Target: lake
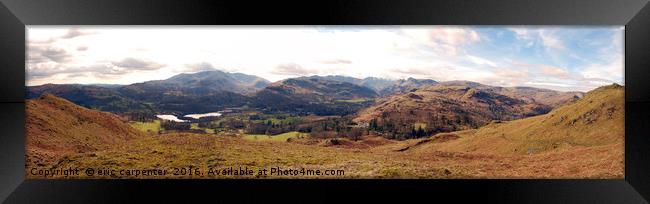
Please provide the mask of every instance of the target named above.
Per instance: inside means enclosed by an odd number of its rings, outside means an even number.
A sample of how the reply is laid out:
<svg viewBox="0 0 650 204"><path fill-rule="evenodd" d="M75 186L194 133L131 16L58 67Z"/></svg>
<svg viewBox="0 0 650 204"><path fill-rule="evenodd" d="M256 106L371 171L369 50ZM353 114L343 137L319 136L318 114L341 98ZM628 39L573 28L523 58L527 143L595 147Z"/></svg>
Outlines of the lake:
<svg viewBox="0 0 650 204"><path fill-rule="evenodd" d="M192 118L196 119L199 119L203 117L217 116L217 117L222 115L221 113L217 112L210 112L212 113L195 114L190 114L183 116L186 117Z"/></svg>
<svg viewBox="0 0 650 204"><path fill-rule="evenodd" d="M156 115L156 117L160 118L160 119L172 121L177 122L187 122L186 120L182 120L177 118L176 116L172 115Z"/></svg>
<svg viewBox="0 0 650 204"><path fill-rule="evenodd" d="M211 113L194 114L190 114L183 116L186 117L195 119L199 119L203 117L217 116L217 117L222 115L221 113L217 112L209 112ZM178 122L189 122L186 120L182 120L173 115L156 115L156 117L161 119L166 120Z"/></svg>

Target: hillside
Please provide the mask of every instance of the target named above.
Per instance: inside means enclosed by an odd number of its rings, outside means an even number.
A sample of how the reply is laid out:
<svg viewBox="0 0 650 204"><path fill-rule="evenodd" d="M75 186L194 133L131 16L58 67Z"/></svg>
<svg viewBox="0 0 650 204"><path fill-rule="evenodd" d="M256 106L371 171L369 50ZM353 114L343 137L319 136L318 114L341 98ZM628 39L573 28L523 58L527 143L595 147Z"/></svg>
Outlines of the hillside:
<svg viewBox="0 0 650 204"><path fill-rule="evenodd" d="M610 149L622 149L625 135L624 126L624 87L616 84L598 88L589 92L580 100L561 106L546 114L538 116L517 120L490 124L476 130L457 132L451 134L457 135L460 139L435 148L444 151L475 152L507 154L530 154L555 150L559 151L568 149L597 147L598 146L610 146Z"/></svg>
<svg viewBox="0 0 650 204"><path fill-rule="evenodd" d="M257 107L263 108L270 111L285 111L301 113L313 113L321 115L345 115L354 112L363 106L364 104L378 96L372 89L346 82L328 80L321 77L300 77L288 79L273 83L257 93L255 101Z"/></svg>
<svg viewBox="0 0 650 204"><path fill-rule="evenodd" d="M201 72L190 74L179 74L165 80L159 80L133 84L119 88L117 91L129 98L150 103L154 103L160 111L167 112L195 113L216 111L228 107L238 107L248 104L250 99L250 95L263 88L270 82L260 77L238 73L228 73L216 70Z"/></svg>
<svg viewBox="0 0 650 204"><path fill-rule="evenodd" d="M67 154L91 152L112 147L130 140L144 137L143 133L127 125L116 116L110 113L93 110L81 107L69 101L49 94L46 94L38 98L27 100L26 105L26 144L28 155L27 161L28 165L39 165L39 163L47 163L59 159Z"/></svg>
<svg viewBox="0 0 650 204"><path fill-rule="evenodd" d="M313 76L310 78L320 78L333 81L345 82L350 83L369 88L376 92L378 94L383 96L402 92L429 85L438 83L434 80L428 79L417 79L410 77L406 79L391 80L387 79L372 77L367 77L363 79L345 76L335 75L329 75L327 76Z"/></svg>
<svg viewBox="0 0 650 204"><path fill-rule="evenodd" d="M49 84L38 86L27 87L27 98L35 98L48 93L67 99L82 106L116 113L135 112L146 112L152 114L156 112L193 113L210 112L229 107L238 107L250 103L250 95L268 85L268 81L259 77L237 73L228 73L214 70L190 74L180 74L164 80L157 80L121 86L108 86L65 84Z"/></svg>
<svg viewBox="0 0 650 204"><path fill-rule="evenodd" d="M434 80L428 79L417 79L409 77L410 78L396 80L392 85L384 88L379 91L378 93L383 96L389 95L397 93L401 93L408 92L414 89L431 85L437 84L438 82Z"/></svg>
<svg viewBox="0 0 650 204"><path fill-rule="evenodd" d="M351 77L338 75L329 75L327 76L322 76L324 77L316 76L312 76L312 78L315 77L319 77L327 80L343 82L351 83L369 88L378 93L382 90L395 84L395 81L387 79L372 77L367 77L362 79L358 78Z"/></svg>
<svg viewBox="0 0 650 204"><path fill-rule="evenodd" d="M226 91L243 94L249 93L253 93L265 87L269 82L262 78L255 76L238 73L229 73L217 70L206 71L188 74L185 73L176 75L164 80L159 80L149 81L141 83L137 83L126 86L119 89L120 92L126 95L140 94L144 92L163 93L167 93L175 91L181 91L187 94L205 94L211 92L217 92Z"/></svg>
<svg viewBox="0 0 650 204"><path fill-rule="evenodd" d="M288 95L299 95L308 97L307 100L314 101L352 100L356 99L375 98L377 95L372 89L343 80L340 75L337 79L339 80L333 80L331 76L326 77L314 76L309 77L304 77L292 78L284 80L271 84L267 88L267 90L271 90ZM347 79L356 79L350 77Z"/></svg>
<svg viewBox="0 0 650 204"><path fill-rule="evenodd" d="M409 92L417 90L423 93L431 93L425 87L444 87L477 91L478 95L463 99L452 94L436 93L439 97L431 103L439 103L451 113L453 118L441 118L438 122L456 121L446 125L442 124L431 127L446 126L458 126L439 131L447 131L479 126L493 119L507 120L545 113L554 107L581 97L583 93L575 92L562 92L526 87L494 87L466 81L437 82L429 79L410 79L392 80L369 77L362 79L337 75L290 78L270 84L265 79L255 76L238 73L229 73L215 70L189 74L180 74L164 80L149 81L127 85L102 85L50 84L27 87L27 98L35 98L48 93L67 99L82 106L120 114L144 114L153 115L157 113L176 114L186 114L218 111L226 108L251 107L262 109L268 113L277 111L301 114L334 115L349 115L372 104L377 97L383 97L377 105L395 104L400 107L406 104L400 111L413 112L420 112L427 117L432 117L426 111L436 111L440 108L422 111L420 107L428 103ZM465 101L483 97L496 97L496 95L504 97L496 100L515 100L527 107L501 107L499 102L489 102L488 111L482 110L477 111L484 118L473 118L471 114L466 118L464 113L468 109L477 109L472 102L460 106L456 101ZM393 115L397 111L384 108L377 110L370 109L362 114L359 121L365 122L380 115ZM407 121L398 120L393 122L403 122L408 126L415 122L421 122L428 118L417 118ZM404 115L399 117L407 118L411 116ZM410 107L413 103L421 105ZM485 96L480 93L490 93Z"/></svg>
<svg viewBox="0 0 650 204"><path fill-rule="evenodd" d="M392 86L395 82L392 80L390 80L382 78L371 77L367 77L358 82L358 85L364 86L373 89L375 92L380 93L380 92L388 87Z"/></svg>
<svg viewBox="0 0 650 204"><path fill-rule="evenodd" d="M440 85L447 86L464 86L474 88L480 90L484 90L493 92L497 93L514 98L520 99L529 102L534 102L554 107L561 105L568 102L574 101L584 96L584 93L580 92L563 92L547 89L528 87L504 87L490 86L474 82L468 81L450 81L446 82L441 82Z"/></svg>
<svg viewBox="0 0 650 204"><path fill-rule="evenodd" d="M154 107L136 100L123 96L122 94L111 88L95 85L63 84L43 84L45 85L26 87L26 93L27 99L37 98L44 94L52 94L61 97L88 108L96 108L104 111L115 112L126 112L131 110L135 110L153 112Z"/></svg>
<svg viewBox="0 0 650 204"><path fill-rule="evenodd" d="M49 95L27 101L26 142L26 176L31 179L44 177L30 174L32 168L44 170L90 167L120 170L155 169L173 172L175 168L191 166L201 170L202 175L140 175L88 176L84 174L68 177L61 175L46 178L206 178L261 178L256 176L206 175L208 169L242 168L265 169L276 167L284 169L298 169L303 168L319 170L331 169L344 170L344 175L307 175L291 176L269 175L262 178L485 178L623 178L624 95L622 86L613 85L597 89L586 94L584 98L557 108L545 115L505 122L495 122L481 128L456 132L439 134L425 139L398 141L367 135L357 141L346 138L315 138L304 132L302 137L289 140L250 140L246 134L236 133L197 134L191 133L165 133L151 138L131 128L112 114L79 107L66 100Z"/></svg>
<svg viewBox="0 0 650 204"><path fill-rule="evenodd" d="M510 120L548 113L555 105L577 100L574 95L548 90L532 88L508 88L488 86L473 82L455 81L453 82L444 82L412 90L407 93L390 95L376 100L375 104L359 112L355 121L368 124L380 132L391 132L390 138L395 137L395 132L399 135L410 132L416 127L425 129L425 135L440 132L446 132L476 128L484 125L493 120ZM552 100L543 100L542 97L553 97Z"/></svg>

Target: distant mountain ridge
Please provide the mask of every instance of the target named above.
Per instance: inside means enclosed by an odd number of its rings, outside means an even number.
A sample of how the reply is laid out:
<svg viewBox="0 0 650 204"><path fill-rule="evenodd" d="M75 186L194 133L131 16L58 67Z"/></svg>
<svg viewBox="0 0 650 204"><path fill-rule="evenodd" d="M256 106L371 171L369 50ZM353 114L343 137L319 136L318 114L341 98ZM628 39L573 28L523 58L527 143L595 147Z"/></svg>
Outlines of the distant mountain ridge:
<svg viewBox="0 0 650 204"><path fill-rule="evenodd" d="M563 104L568 101L573 101L583 97L585 93L576 91L570 92L562 92L548 89L529 87L505 87L491 86L469 81L449 81L445 82L441 82L440 85L451 86L465 86L476 89L490 91L511 97L521 99L530 102L534 102L555 107L559 105Z"/></svg>
<svg viewBox="0 0 650 204"><path fill-rule="evenodd" d="M411 77L404 79L393 80L381 78L372 77L368 77L361 79L352 77L337 75L330 75L326 76L310 76L313 77L318 77L330 80L350 83L370 88L378 94L382 96L413 89L421 87L427 85L431 85L437 83L435 80L429 79L416 79Z"/></svg>
<svg viewBox="0 0 650 204"><path fill-rule="evenodd" d="M380 90L379 94L384 96L396 93L402 93L406 91L410 91L421 87L436 84L439 82L429 79L417 79L409 77L410 78L397 80L394 84L385 88L381 90Z"/></svg>
<svg viewBox="0 0 650 204"><path fill-rule="evenodd" d="M153 112L153 108L152 106L142 102L125 96L116 89L123 86L119 86L112 88L94 85L66 84L43 84L45 85L27 87L26 95L27 99L34 99L46 94L52 94L88 108L95 108L110 112L126 112L133 109L137 109L149 112Z"/></svg>
<svg viewBox="0 0 650 204"><path fill-rule="evenodd" d="M318 77L329 80L336 81L345 82L354 84L370 88L376 92L378 93L383 89L390 86L395 82L392 80L381 78L372 77L360 78L338 75L328 75L326 76L310 76L313 77Z"/></svg>
<svg viewBox="0 0 650 204"><path fill-rule="evenodd" d="M287 79L271 84L256 94L256 106L271 111L286 111L290 112L295 111L305 113L315 113L320 115L343 114L348 114L354 112L360 108L362 104L348 102L352 101L367 102L377 97L377 93L368 87L358 85L340 80L331 80L331 77L326 77L312 76L310 77L300 77Z"/></svg>
<svg viewBox="0 0 650 204"><path fill-rule="evenodd" d="M469 87L481 93L485 92L523 101L522 103L544 105L544 110L581 97L582 92L562 92L526 87L501 87L489 86L474 82L460 81L439 82L429 79L418 79L412 78L393 80L370 77L361 79L352 77L336 75L289 78L284 80L272 83L260 77L238 73L229 73L215 70L188 74L179 74L164 80L156 80L126 85L47 84L27 87L26 94L27 98L36 98L46 93L50 93L67 99L82 106L116 113L136 111L150 113L193 113L210 112L226 108L247 106L272 111L280 111L304 114L335 115L351 114L374 103L377 98L379 103L392 96L405 94L424 90L428 87L439 85L449 87Z"/></svg>
<svg viewBox="0 0 650 204"><path fill-rule="evenodd" d="M164 88L159 91L171 91L169 90L183 91L193 93L205 93L215 91L226 91L244 94L249 93L253 93L265 87L270 82L265 79L256 76L237 73L228 73L217 70L206 71L189 74L179 74L164 80L156 80L133 84L121 87L122 91L134 90L136 92L140 89L150 88L154 86Z"/></svg>
<svg viewBox="0 0 650 204"><path fill-rule="evenodd" d="M249 103L249 94L253 94L271 82L256 76L237 73L228 73L221 71L215 70L186 74L179 74L164 80L156 80L118 86L83 85L75 84L48 84L37 86L27 87L27 98L36 98L46 93L50 93L68 99L79 105L111 112L126 112L135 111L152 113L157 112L196 112L220 110L226 107L241 106Z"/></svg>

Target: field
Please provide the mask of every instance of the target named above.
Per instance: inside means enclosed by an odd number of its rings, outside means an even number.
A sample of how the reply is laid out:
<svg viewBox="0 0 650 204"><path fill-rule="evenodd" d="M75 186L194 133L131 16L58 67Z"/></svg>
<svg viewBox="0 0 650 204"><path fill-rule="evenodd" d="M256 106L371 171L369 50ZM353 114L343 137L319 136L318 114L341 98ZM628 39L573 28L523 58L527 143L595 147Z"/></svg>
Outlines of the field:
<svg viewBox="0 0 650 204"><path fill-rule="evenodd" d="M621 146L604 146L552 152L530 155L467 153L438 151L418 144L420 140L413 140L398 142L386 140L382 138L367 138L356 142L343 139L335 146L325 140L299 139L294 142L254 141L238 136L218 136L180 133L164 134L159 137L146 137L130 141L111 149L93 152L72 154L58 160L52 169L75 167L118 170L125 169L133 170L160 169L172 172L177 168L191 168L204 173L197 175L166 175L165 178L252 178L258 176L207 175L210 169L217 170L242 167L256 170L275 168L287 169L334 170L343 170L345 175L327 176L323 175L317 176L301 175L297 176L275 175L262 176L270 178L621 178L623 166ZM157 176L122 176L96 176L91 178L161 178ZM72 178L89 178L82 174ZM28 174L28 178L39 178Z"/></svg>
<svg viewBox="0 0 650 204"><path fill-rule="evenodd" d="M161 121L159 120L154 120L151 122L144 122L130 121L129 124L132 127L144 132L153 133L157 133L160 131L164 132L165 129L161 127ZM197 123L192 123L190 129L203 130L206 132L204 133L212 134L214 133L214 129L204 128L199 127Z"/></svg>
<svg viewBox="0 0 650 204"><path fill-rule="evenodd" d="M204 133L213 134L215 132L214 129L206 128L202 128L198 126L198 123L192 123L191 125L191 129L199 130L203 130L206 132Z"/></svg>
<svg viewBox="0 0 650 204"><path fill-rule="evenodd" d="M293 138L308 138L310 134L306 133L292 132L286 132L288 133L284 133L276 135L272 135L252 134L246 134L243 138L250 140L257 141L275 141L286 142L288 139Z"/></svg>
<svg viewBox="0 0 650 204"><path fill-rule="evenodd" d="M155 120L151 122L137 122L133 121L129 122L129 126L130 124L132 128L133 127L144 132L151 132L156 133L162 130L161 125L159 120Z"/></svg>

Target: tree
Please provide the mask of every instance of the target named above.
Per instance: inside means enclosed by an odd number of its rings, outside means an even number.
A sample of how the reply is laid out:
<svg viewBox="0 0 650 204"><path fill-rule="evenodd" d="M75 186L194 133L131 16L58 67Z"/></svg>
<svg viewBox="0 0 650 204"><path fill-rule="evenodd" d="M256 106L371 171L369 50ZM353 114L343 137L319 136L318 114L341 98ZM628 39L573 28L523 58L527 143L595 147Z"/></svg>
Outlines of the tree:
<svg viewBox="0 0 650 204"><path fill-rule="evenodd" d="M355 141L359 140L363 134L363 129L358 127L353 127L349 132L349 137Z"/></svg>
<svg viewBox="0 0 650 204"><path fill-rule="evenodd" d="M369 129L372 130L377 130L378 125L377 124L377 120L373 118L373 119L370 120L369 125Z"/></svg>
<svg viewBox="0 0 650 204"><path fill-rule="evenodd" d="M417 132L416 134L418 138L421 137L427 136L426 135L426 133L422 127L418 127Z"/></svg>
<svg viewBox="0 0 650 204"><path fill-rule="evenodd" d="M189 130L191 127L191 123L182 122L166 121L162 121L160 126L166 130Z"/></svg>
<svg viewBox="0 0 650 204"><path fill-rule="evenodd" d="M410 136L413 138L417 137L417 132L414 126L411 130L411 132Z"/></svg>

